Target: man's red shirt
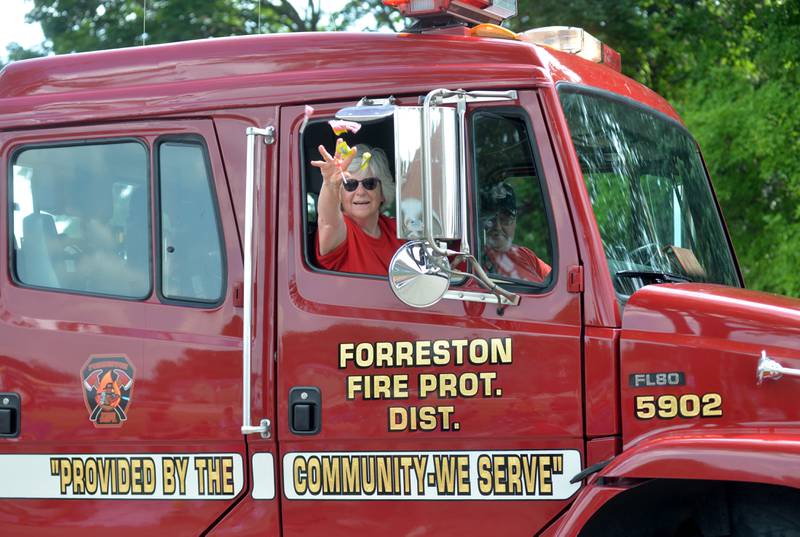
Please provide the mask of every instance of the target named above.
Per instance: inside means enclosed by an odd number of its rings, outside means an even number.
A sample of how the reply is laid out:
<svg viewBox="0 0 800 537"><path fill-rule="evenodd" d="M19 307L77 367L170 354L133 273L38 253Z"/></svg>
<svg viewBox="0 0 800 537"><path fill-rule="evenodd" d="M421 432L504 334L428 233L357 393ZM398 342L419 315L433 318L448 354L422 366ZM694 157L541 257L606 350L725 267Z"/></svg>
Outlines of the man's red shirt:
<svg viewBox="0 0 800 537"><path fill-rule="evenodd" d="M521 246L513 245L507 252L500 252L486 248L486 257L490 264L489 268L490 272L515 278L540 283L544 281L551 271L551 267L530 250Z"/></svg>
<svg viewBox="0 0 800 537"><path fill-rule="evenodd" d="M374 238L365 233L355 222L345 215L344 219L347 230L346 239L332 251L324 255L320 254L318 237L316 242L317 258L319 264L326 269L347 272L371 274L387 276L389 264L397 249L406 242L396 237L396 220L383 215L379 216L378 224L381 234L379 238Z"/></svg>

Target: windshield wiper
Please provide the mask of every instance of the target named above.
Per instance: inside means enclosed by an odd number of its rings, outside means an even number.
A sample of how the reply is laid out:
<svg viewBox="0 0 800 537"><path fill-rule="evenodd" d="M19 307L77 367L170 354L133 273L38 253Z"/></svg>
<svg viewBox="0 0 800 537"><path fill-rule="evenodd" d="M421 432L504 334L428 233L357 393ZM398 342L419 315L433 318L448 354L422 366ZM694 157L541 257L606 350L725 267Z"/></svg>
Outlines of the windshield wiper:
<svg viewBox="0 0 800 537"><path fill-rule="evenodd" d="M628 278L636 278L644 280L646 284L677 283L681 283L692 282L691 278L686 276L668 272L659 271L623 270L615 273L615 277Z"/></svg>

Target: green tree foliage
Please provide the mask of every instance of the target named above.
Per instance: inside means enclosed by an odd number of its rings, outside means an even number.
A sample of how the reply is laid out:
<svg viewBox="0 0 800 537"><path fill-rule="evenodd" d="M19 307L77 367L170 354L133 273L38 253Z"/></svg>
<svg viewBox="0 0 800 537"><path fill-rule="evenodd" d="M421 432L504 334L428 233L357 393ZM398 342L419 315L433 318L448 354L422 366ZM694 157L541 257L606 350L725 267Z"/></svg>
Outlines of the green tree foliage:
<svg viewBox="0 0 800 537"><path fill-rule="evenodd" d="M678 87L685 81L687 74L699 66L696 54L697 35L705 35L709 41L713 41L717 33L716 28L707 26L705 14L708 9L702 0L574 0L567 2L560 0L519 0L519 16L509 21L509 26L516 31L552 25L581 27L622 54L624 73L662 94L670 94L674 87Z"/></svg>
<svg viewBox="0 0 800 537"><path fill-rule="evenodd" d="M800 177L800 111L796 97L800 76L797 52L800 48L800 5L795 2L740 2L711 10L722 30L720 42L707 44L708 51L713 51L717 61L707 64L702 76L695 75L676 94L679 106L688 125L701 144L749 287L800 297Z"/></svg>
<svg viewBox="0 0 800 537"><path fill-rule="evenodd" d="M14 41L6 46L9 63L15 61L35 58L43 56L45 53L41 51L26 49ZM1 62L0 62L0 69L5 65Z"/></svg>
<svg viewBox="0 0 800 537"><path fill-rule="evenodd" d="M388 29L399 31L404 27L403 19L395 9L384 6L380 0L349 0L343 9L336 14L332 14L332 29L345 29L368 30Z"/></svg>
<svg viewBox="0 0 800 537"><path fill-rule="evenodd" d="M28 21L40 23L45 35L52 44L52 49L56 54L140 45L144 40L149 44L172 42L194 39L263 33L315 31L346 28L365 13L374 11L376 23L386 25L397 19L385 9L374 10L380 0L360 1L351 0L340 13L325 13L322 0L308 0L304 9L295 8L300 2L292 3L286 0L147 0L146 19L143 0L34 0L34 6L28 15Z"/></svg>

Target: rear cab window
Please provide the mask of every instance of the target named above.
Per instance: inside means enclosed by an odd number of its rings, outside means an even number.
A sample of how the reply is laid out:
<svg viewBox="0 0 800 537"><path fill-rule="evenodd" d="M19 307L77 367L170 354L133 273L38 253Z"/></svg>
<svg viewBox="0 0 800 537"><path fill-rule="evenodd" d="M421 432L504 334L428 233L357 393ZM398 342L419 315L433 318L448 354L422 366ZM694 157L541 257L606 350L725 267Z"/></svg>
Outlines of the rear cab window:
<svg viewBox="0 0 800 537"><path fill-rule="evenodd" d="M149 160L147 148L136 140L120 142L22 149L13 156L11 183L13 209L12 228L13 272L18 282L24 285L58 290L132 298L146 298L151 288L148 230L149 213L148 208Z"/></svg>
<svg viewBox="0 0 800 537"><path fill-rule="evenodd" d="M155 289L161 302L213 307L224 298L226 273L220 224L207 150L199 136L155 139L155 175L150 170L151 146L143 140L127 139L52 145L40 144L20 148L12 155L9 178L12 210L9 218L11 270L15 282L22 286L57 291L136 300L149 299ZM151 246L153 214L159 239L158 248ZM156 180L156 210L152 211L151 174Z"/></svg>
<svg viewBox="0 0 800 537"><path fill-rule="evenodd" d="M164 299L170 300L215 303L222 299L225 277L224 260L218 213L212 190L212 179L204 147L200 141L194 139L172 140L166 139L157 144L158 167L159 227L160 293Z"/></svg>

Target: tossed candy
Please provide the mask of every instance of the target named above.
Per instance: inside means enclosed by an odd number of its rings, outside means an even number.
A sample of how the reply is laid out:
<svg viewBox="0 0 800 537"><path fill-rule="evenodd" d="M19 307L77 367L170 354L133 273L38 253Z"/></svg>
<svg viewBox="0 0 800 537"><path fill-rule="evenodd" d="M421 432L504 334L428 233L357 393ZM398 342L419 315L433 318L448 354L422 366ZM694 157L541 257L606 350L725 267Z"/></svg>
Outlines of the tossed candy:
<svg viewBox="0 0 800 537"><path fill-rule="evenodd" d="M340 154L344 158L348 157L356 150L350 147L343 139L338 139L336 146L336 153Z"/></svg>
<svg viewBox="0 0 800 537"><path fill-rule="evenodd" d="M314 108L308 105L305 105L304 114L304 118L300 128L300 132L302 133L306 127L308 123L309 119L313 114L314 112Z"/></svg>
<svg viewBox="0 0 800 537"><path fill-rule="evenodd" d="M360 167L361 171L366 170L366 169L372 156L371 152L366 152L362 155L362 159Z"/></svg>
<svg viewBox="0 0 800 537"><path fill-rule="evenodd" d="M359 123L350 121L342 120L330 120L329 124L337 136L343 134L348 131L354 134L360 130L361 126Z"/></svg>

